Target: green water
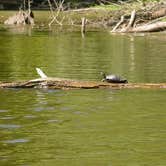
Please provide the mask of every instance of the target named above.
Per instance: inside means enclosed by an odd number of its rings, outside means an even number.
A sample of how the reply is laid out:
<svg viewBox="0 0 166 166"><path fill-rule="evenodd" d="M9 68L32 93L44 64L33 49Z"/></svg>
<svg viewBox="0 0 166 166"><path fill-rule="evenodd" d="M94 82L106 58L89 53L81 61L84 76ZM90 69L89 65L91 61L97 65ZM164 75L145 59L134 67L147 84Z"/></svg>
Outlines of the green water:
<svg viewBox="0 0 166 166"><path fill-rule="evenodd" d="M166 166L166 121L165 116L166 104L165 100L166 94L165 90L138 90L133 89L129 90L112 90L108 89L94 90L73 90L21 89L0 89L0 165L5 166L46 166L44 165L53 166L115 166ZM70 78L84 80L101 80L100 72L103 71L116 73L126 78L131 82L166 82L166 49L165 45L166 41L165 33L154 34L126 35L112 35L106 32L89 32L83 39L79 32L44 31L19 29L11 28L6 31L0 30L0 81L26 80L38 77L35 71L35 67L41 67L49 76Z"/></svg>

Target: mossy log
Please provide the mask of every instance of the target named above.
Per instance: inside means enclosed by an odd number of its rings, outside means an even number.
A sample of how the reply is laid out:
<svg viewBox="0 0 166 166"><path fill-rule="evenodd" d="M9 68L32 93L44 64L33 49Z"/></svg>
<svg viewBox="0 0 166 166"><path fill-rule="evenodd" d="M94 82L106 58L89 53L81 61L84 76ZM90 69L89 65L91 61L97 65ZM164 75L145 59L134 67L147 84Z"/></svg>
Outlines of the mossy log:
<svg viewBox="0 0 166 166"><path fill-rule="evenodd" d="M110 83L98 81L99 82L85 81L73 80L57 78L50 78L42 79L44 78L35 79L35 80L16 82L0 82L0 88L39 88L58 89L97 89L101 88L120 89L134 89L138 88L143 89L166 89L166 83L130 83L124 84L126 83L121 84L115 83Z"/></svg>

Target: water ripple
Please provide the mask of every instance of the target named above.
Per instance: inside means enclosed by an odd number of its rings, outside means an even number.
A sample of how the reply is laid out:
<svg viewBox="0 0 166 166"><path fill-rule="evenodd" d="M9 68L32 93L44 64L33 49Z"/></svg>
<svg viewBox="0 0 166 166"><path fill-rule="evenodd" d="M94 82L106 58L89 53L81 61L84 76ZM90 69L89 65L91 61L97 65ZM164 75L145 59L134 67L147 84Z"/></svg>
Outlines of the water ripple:
<svg viewBox="0 0 166 166"><path fill-rule="evenodd" d="M7 110L0 110L0 113L7 112L9 111Z"/></svg>
<svg viewBox="0 0 166 166"><path fill-rule="evenodd" d="M28 139L24 139L20 138L22 139L17 139L11 140L1 141L4 143L8 143L12 144L19 143L25 143L30 141Z"/></svg>
<svg viewBox="0 0 166 166"><path fill-rule="evenodd" d="M7 120L14 119L14 117L10 116L4 116L6 117L1 117L0 119L3 120Z"/></svg>
<svg viewBox="0 0 166 166"><path fill-rule="evenodd" d="M10 124L0 124L0 128L7 129L14 129L22 127L20 125Z"/></svg>
<svg viewBox="0 0 166 166"><path fill-rule="evenodd" d="M62 121L55 119L51 119L46 122L51 123L55 123L62 122Z"/></svg>
<svg viewBox="0 0 166 166"><path fill-rule="evenodd" d="M25 115L24 118L31 119L36 118L36 116L34 115Z"/></svg>

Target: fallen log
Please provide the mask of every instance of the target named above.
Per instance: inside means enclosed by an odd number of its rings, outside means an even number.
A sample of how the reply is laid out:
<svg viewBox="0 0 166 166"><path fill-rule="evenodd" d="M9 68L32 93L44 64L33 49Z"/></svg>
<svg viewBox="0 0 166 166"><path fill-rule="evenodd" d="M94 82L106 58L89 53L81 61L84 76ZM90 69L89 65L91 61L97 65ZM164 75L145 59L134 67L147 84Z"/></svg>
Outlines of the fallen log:
<svg viewBox="0 0 166 166"><path fill-rule="evenodd" d="M138 88L142 88L144 89L151 88L160 89L158 88L164 89L162 88L166 89L166 83L155 83L157 84L151 83L111 83L100 81L93 82L91 81L83 81L60 78L56 78L48 77L47 76L40 68L36 68L37 73L40 75L40 78L32 80L27 81L15 82L0 82L0 88L39 88L58 89L96 89L103 88L120 89L125 88L129 89Z"/></svg>
<svg viewBox="0 0 166 166"><path fill-rule="evenodd" d="M166 89L166 83L126 83L128 84L123 83L119 84L115 83L110 83L98 81L99 82L85 81L73 80L57 78L52 78L46 77L48 78L41 78L28 81L14 82L4 83L6 82L0 82L0 88L39 88L58 89L97 89L101 88L120 89Z"/></svg>
<svg viewBox="0 0 166 166"><path fill-rule="evenodd" d="M147 25L144 25L136 27L134 27L128 30L128 32L155 32L162 31L166 30L166 22L159 22L151 24Z"/></svg>
<svg viewBox="0 0 166 166"><path fill-rule="evenodd" d="M136 20L136 12L134 9L131 13L131 15L128 25L121 29L117 29L117 25L119 28L119 24L122 24L124 21L123 22L121 21L117 24L111 32L127 33L133 33L137 32L135 33L146 32L154 32L165 31L166 29L166 22L164 21L160 21L156 22L150 21L152 22L141 25L136 26L135 24ZM160 18L156 19L159 20L159 19ZM166 16L162 17L163 18Z"/></svg>
<svg viewBox="0 0 166 166"><path fill-rule="evenodd" d="M153 14L152 12L151 19L161 18L160 17L166 16L166 7L161 9L157 11L156 10Z"/></svg>

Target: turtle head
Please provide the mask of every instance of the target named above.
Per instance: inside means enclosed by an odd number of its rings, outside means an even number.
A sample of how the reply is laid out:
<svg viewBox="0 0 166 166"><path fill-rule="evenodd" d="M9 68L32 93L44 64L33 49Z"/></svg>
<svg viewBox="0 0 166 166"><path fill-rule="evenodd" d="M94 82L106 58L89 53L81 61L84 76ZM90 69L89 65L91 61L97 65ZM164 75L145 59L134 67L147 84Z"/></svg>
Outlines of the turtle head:
<svg viewBox="0 0 166 166"><path fill-rule="evenodd" d="M104 72L100 72L101 76L105 79L106 78L106 74Z"/></svg>

